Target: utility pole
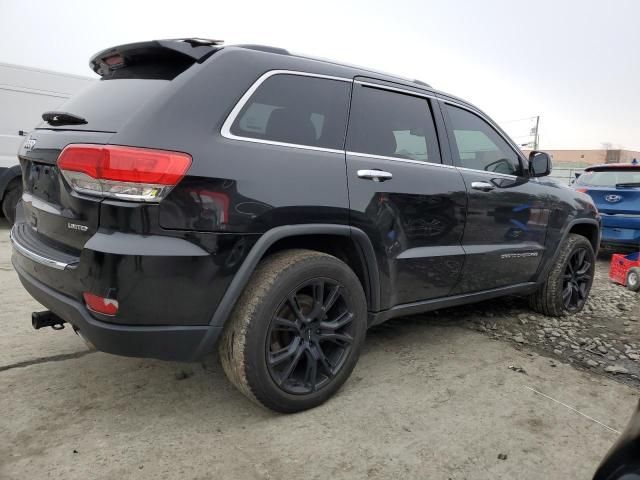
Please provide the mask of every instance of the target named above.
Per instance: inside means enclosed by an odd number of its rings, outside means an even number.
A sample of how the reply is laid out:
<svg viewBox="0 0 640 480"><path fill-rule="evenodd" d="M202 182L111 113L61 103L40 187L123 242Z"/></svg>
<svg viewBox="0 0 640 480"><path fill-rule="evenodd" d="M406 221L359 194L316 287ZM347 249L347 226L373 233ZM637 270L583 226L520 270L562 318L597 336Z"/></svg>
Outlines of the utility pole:
<svg viewBox="0 0 640 480"><path fill-rule="evenodd" d="M539 144L539 136L538 132L539 130L539 126L540 116L539 115L534 118L536 119L535 126L532 130L532 134L534 138L533 143L533 150L538 150Z"/></svg>

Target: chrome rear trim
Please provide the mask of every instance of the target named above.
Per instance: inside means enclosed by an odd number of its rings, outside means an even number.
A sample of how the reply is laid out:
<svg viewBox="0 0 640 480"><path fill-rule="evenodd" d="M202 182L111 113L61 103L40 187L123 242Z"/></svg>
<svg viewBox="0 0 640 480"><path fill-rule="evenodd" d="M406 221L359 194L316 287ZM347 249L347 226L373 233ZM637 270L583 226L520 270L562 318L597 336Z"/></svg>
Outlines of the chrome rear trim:
<svg viewBox="0 0 640 480"><path fill-rule="evenodd" d="M54 259L48 258L30 250L24 246L19 243L13 234L13 229L10 235L10 239L12 244L15 251L19 253L25 257L35 262L48 267L59 270L64 270L73 264L58 261Z"/></svg>

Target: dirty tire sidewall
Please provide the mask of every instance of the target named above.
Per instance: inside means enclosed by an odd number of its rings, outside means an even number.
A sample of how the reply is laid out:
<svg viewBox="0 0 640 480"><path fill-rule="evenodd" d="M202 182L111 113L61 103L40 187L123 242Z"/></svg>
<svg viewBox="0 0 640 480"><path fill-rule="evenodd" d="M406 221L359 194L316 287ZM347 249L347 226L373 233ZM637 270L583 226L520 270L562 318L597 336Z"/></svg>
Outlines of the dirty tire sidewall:
<svg viewBox="0 0 640 480"><path fill-rule="evenodd" d="M331 397L348 378L356 364L365 338L367 319L366 298L361 284L357 277L347 265L331 255L309 250L289 250L272 255L261 262L248 283L225 327L219 346L219 353L222 365L231 382L250 399L270 409L285 413L297 412L318 406ZM329 384L311 394L299 395L284 392L273 380L266 364L266 339L271 319L285 297L301 283L318 276L335 280L344 286L343 293L353 307L354 319L354 338L350 354L342 368Z"/></svg>
<svg viewBox="0 0 640 480"><path fill-rule="evenodd" d="M595 271L595 254L592 246L588 239L583 236L575 234L569 234L563 244L559 247L560 251L545 281L536 292L529 297L529 303L531 308L535 311L548 316L557 317L578 313L581 309L576 311L570 312L565 309L562 298L563 282L563 277L567 263L575 251L581 248L585 248L590 258L591 264L590 274L591 278L587 290L587 299L594 279Z"/></svg>
<svg viewBox="0 0 640 480"><path fill-rule="evenodd" d="M629 290L635 292L640 291L640 268L631 268L627 274L626 285Z"/></svg>
<svg viewBox="0 0 640 480"><path fill-rule="evenodd" d="M16 211L16 207L22 196L22 185L20 181L13 179L11 182L6 191L2 201L2 213L11 225L15 224Z"/></svg>

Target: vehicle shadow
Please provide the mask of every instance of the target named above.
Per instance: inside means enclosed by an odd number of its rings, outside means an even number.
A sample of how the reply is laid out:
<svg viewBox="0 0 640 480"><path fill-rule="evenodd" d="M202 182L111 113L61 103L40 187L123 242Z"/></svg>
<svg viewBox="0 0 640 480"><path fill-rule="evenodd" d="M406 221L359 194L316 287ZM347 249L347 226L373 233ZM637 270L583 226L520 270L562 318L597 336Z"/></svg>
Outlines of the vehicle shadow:
<svg viewBox="0 0 640 480"><path fill-rule="evenodd" d="M197 429L201 427L201 418L216 418L215 424L223 430L249 427L257 421L281 416L251 402L232 386L227 379L216 355L209 355L201 363L183 363L121 357L95 352L76 359L45 363L30 372L31 380L27 385L16 385L12 398L34 398L33 404L49 403L46 412L30 411L27 417L33 419L36 429L41 413L51 419L58 417L65 418L70 414L80 423L101 423L104 418L111 418L115 423L105 426L106 430L130 429L129 423L144 425L162 419L172 418L171 422ZM439 316L419 315L390 321L369 331L358 366L337 396L357 396L359 390L373 388L374 379L384 377L385 372L405 366L404 359L410 352L446 350L460 330L443 328L448 322ZM46 401L49 388L65 390L59 403ZM61 421L59 429L76 428ZM436 361L427 352L428 362ZM113 411L118 411L117 419L113 419Z"/></svg>

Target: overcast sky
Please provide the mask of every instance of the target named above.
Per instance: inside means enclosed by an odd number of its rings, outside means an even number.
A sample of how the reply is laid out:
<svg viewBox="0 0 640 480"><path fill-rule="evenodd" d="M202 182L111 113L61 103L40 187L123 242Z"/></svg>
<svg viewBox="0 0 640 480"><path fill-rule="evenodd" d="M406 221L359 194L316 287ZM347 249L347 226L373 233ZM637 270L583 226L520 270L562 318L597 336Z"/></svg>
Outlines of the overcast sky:
<svg viewBox="0 0 640 480"><path fill-rule="evenodd" d="M0 61L90 76L87 59L95 52L114 45L148 39L191 37L223 39L227 43L259 43L287 48L292 51L339 60L426 81L437 88L470 100L500 123L520 143L527 141L528 122L508 122L512 120L540 115L541 148L600 148L603 142L640 151L640 0L537 0L521 1L493 0L471 1L454 0L335 1L190 1L180 2L146 1L0 0Z"/></svg>

